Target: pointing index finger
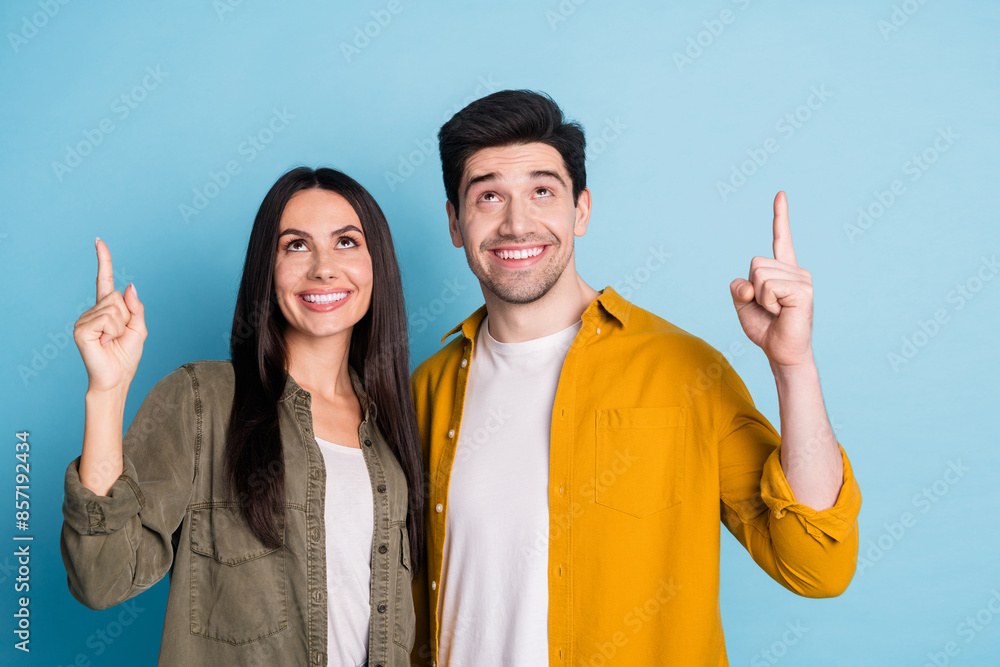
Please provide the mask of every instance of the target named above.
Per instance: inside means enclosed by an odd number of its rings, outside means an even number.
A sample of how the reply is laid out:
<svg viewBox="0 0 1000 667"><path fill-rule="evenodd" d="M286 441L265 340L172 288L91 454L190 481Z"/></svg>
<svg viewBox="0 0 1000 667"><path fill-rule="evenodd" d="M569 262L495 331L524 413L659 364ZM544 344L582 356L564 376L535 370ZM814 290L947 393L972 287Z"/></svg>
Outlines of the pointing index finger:
<svg viewBox="0 0 1000 667"><path fill-rule="evenodd" d="M773 222L773 253L774 259L793 266L797 266L790 230L787 201L784 191L779 191L775 198L773 208L774 213Z"/></svg>
<svg viewBox="0 0 1000 667"><path fill-rule="evenodd" d="M103 241L98 237L95 242L98 259L98 271L96 283L96 297L98 302L103 298L114 291L112 261L109 249Z"/></svg>

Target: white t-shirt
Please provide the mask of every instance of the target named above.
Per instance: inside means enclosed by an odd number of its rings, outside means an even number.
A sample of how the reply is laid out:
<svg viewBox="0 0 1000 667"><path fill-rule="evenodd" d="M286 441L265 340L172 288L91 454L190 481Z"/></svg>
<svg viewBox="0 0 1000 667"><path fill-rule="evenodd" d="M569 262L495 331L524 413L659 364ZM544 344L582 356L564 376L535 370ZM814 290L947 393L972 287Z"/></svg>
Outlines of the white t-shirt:
<svg viewBox="0 0 1000 667"><path fill-rule="evenodd" d="M326 471L325 521L328 600L328 656L330 665L359 665L367 660L370 618L371 557L374 526L374 509L371 483L362 450L335 444L316 438L324 459Z"/></svg>
<svg viewBox="0 0 1000 667"><path fill-rule="evenodd" d="M548 665L548 622L549 454L552 408L563 363L582 321L554 334L526 342L501 344L488 334L488 317L480 327L470 366L459 439L450 478L439 612L441 621L440 660L442 665L489 667L534 667Z"/></svg>

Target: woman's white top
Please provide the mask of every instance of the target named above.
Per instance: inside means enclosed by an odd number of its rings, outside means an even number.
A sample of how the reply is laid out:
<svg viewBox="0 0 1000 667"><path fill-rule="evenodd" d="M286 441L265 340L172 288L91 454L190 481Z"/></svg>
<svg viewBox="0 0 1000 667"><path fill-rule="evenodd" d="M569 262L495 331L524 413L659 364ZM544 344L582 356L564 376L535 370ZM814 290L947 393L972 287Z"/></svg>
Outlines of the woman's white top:
<svg viewBox="0 0 1000 667"><path fill-rule="evenodd" d="M316 438L324 459L326 474L325 522L328 599L328 653L330 665L360 665L368 659L370 616L371 561L374 525L373 493L369 473L361 450L332 443Z"/></svg>

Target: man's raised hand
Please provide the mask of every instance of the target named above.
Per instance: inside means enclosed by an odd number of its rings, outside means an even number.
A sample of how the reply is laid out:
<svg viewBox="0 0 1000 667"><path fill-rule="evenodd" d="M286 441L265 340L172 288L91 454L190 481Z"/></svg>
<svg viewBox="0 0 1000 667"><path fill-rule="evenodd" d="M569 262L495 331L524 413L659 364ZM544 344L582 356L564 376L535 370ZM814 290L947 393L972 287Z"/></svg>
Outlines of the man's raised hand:
<svg viewBox="0 0 1000 667"><path fill-rule="evenodd" d="M757 256L751 262L748 279L736 278L730 285L733 302L743 329L749 339L763 350L772 364L791 366L812 362L811 337L813 302L811 274L797 265L790 230L785 192L778 192L774 201L773 234L773 258Z"/></svg>

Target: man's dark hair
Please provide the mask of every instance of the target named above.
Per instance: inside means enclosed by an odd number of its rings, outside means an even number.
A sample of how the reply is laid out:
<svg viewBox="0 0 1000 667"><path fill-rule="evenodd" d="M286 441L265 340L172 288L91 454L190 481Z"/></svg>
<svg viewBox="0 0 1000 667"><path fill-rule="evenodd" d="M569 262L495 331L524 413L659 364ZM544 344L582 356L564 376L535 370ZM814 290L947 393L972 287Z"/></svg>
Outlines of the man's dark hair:
<svg viewBox="0 0 1000 667"><path fill-rule="evenodd" d="M468 159L480 149L538 142L552 146L560 153L572 182L574 205L586 185L585 142L584 131L579 123L565 121L561 109L547 94L527 90L503 90L474 101L453 116L438 133L444 183L447 197L458 213L459 207L459 189Z"/></svg>

